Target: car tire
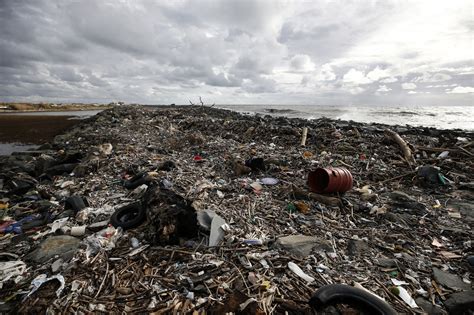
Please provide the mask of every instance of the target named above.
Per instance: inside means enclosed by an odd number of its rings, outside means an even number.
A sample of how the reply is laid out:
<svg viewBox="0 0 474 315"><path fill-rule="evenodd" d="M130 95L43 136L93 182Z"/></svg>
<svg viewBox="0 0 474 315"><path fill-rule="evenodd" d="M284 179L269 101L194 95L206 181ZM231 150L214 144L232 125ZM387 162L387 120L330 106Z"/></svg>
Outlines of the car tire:
<svg viewBox="0 0 474 315"><path fill-rule="evenodd" d="M382 315L396 315L397 313L389 304L372 294L364 290L349 286L350 285L336 284L328 285L319 288L309 301L310 306L317 311L331 305L342 304L348 304L355 307L359 310L364 310L367 314Z"/></svg>
<svg viewBox="0 0 474 315"><path fill-rule="evenodd" d="M120 227L125 230L130 229L136 227L140 225L145 221L146 217L146 212L141 203L142 202L136 202L124 206L117 209L113 214L110 219L110 223L115 227Z"/></svg>

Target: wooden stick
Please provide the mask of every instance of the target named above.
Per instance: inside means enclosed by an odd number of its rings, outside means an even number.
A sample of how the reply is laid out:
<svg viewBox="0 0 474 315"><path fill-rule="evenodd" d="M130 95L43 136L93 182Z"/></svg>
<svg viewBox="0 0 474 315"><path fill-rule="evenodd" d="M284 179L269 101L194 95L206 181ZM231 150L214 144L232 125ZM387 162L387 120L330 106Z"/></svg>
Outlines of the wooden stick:
<svg viewBox="0 0 474 315"><path fill-rule="evenodd" d="M294 195L312 199L319 202L329 206L339 207L343 205L340 199L338 198L325 196L318 194L306 191L293 185L292 187L293 193Z"/></svg>
<svg viewBox="0 0 474 315"><path fill-rule="evenodd" d="M471 156L474 156L474 154L473 154L462 147L461 146L457 146L457 147L467 154Z"/></svg>
<svg viewBox="0 0 474 315"><path fill-rule="evenodd" d="M106 271L103 279L96 294L95 294L94 298L97 298L102 289L103 286L108 275L109 265L107 260L106 262Z"/></svg>
<svg viewBox="0 0 474 315"><path fill-rule="evenodd" d="M411 150L405 141L395 132L389 129L385 129L384 134L391 139L397 143L400 147L408 164L410 165L415 162L414 158L413 158Z"/></svg>
<svg viewBox="0 0 474 315"><path fill-rule="evenodd" d="M305 146L307 138L308 128L306 127L304 127L302 133L301 146Z"/></svg>

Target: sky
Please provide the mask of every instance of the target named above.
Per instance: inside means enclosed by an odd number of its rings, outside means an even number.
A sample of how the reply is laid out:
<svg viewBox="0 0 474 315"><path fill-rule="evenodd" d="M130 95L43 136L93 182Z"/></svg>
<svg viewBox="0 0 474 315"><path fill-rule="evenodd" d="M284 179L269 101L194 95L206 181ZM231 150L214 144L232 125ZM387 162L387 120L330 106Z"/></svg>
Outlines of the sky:
<svg viewBox="0 0 474 315"><path fill-rule="evenodd" d="M474 105L474 52L473 48L474 12L473 1L450 0L316 1L253 1L249 0L219 1L84 0L0 0L0 101L98 102L123 101L127 103L161 104L197 102L200 95L205 103L228 104L410 105Z"/></svg>

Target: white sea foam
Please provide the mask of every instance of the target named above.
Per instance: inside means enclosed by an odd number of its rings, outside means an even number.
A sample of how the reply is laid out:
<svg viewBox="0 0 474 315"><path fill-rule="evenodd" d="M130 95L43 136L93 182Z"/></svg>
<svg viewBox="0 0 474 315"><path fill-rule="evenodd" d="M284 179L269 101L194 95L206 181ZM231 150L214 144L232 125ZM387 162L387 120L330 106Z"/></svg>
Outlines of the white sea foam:
<svg viewBox="0 0 474 315"><path fill-rule="evenodd" d="M432 127L440 129L457 129L474 130L474 106L338 106L316 105L221 105L220 108L224 108L240 112L255 113L264 115L281 116L292 118L296 118L315 119L325 117L334 119L349 120L366 123L380 123L392 125L406 125Z"/></svg>

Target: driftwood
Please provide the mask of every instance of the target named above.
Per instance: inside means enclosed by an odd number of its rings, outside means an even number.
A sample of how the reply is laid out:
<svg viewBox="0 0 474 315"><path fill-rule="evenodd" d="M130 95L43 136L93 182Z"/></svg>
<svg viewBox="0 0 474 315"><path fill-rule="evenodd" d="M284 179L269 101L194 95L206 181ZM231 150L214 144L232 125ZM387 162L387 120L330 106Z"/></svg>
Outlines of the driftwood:
<svg viewBox="0 0 474 315"><path fill-rule="evenodd" d="M416 163L412 154L411 150L406 142L400 136L400 135L393 131L389 129L385 129L384 134L399 145L408 164Z"/></svg>
<svg viewBox="0 0 474 315"><path fill-rule="evenodd" d="M202 107L206 106L205 105L201 97L202 96L199 96L199 100L201 108ZM190 99L189 102L192 106L196 106L198 104L193 103ZM215 103L214 103L210 106L209 107L211 108L215 106Z"/></svg>
<svg viewBox="0 0 474 315"><path fill-rule="evenodd" d="M302 133L301 146L305 146L307 138L308 128L306 127L304 127Z"/></svg>
<svg viewBox="0 0 474 315"><path fill-rule="evenodd" d="M338 207L342 206L342 203L340 199L335 197L330 197L306 191L294 185L292 185L292 190L293 194L297 197L302 197L311 199L324 204L328 206Z"/></svg>

